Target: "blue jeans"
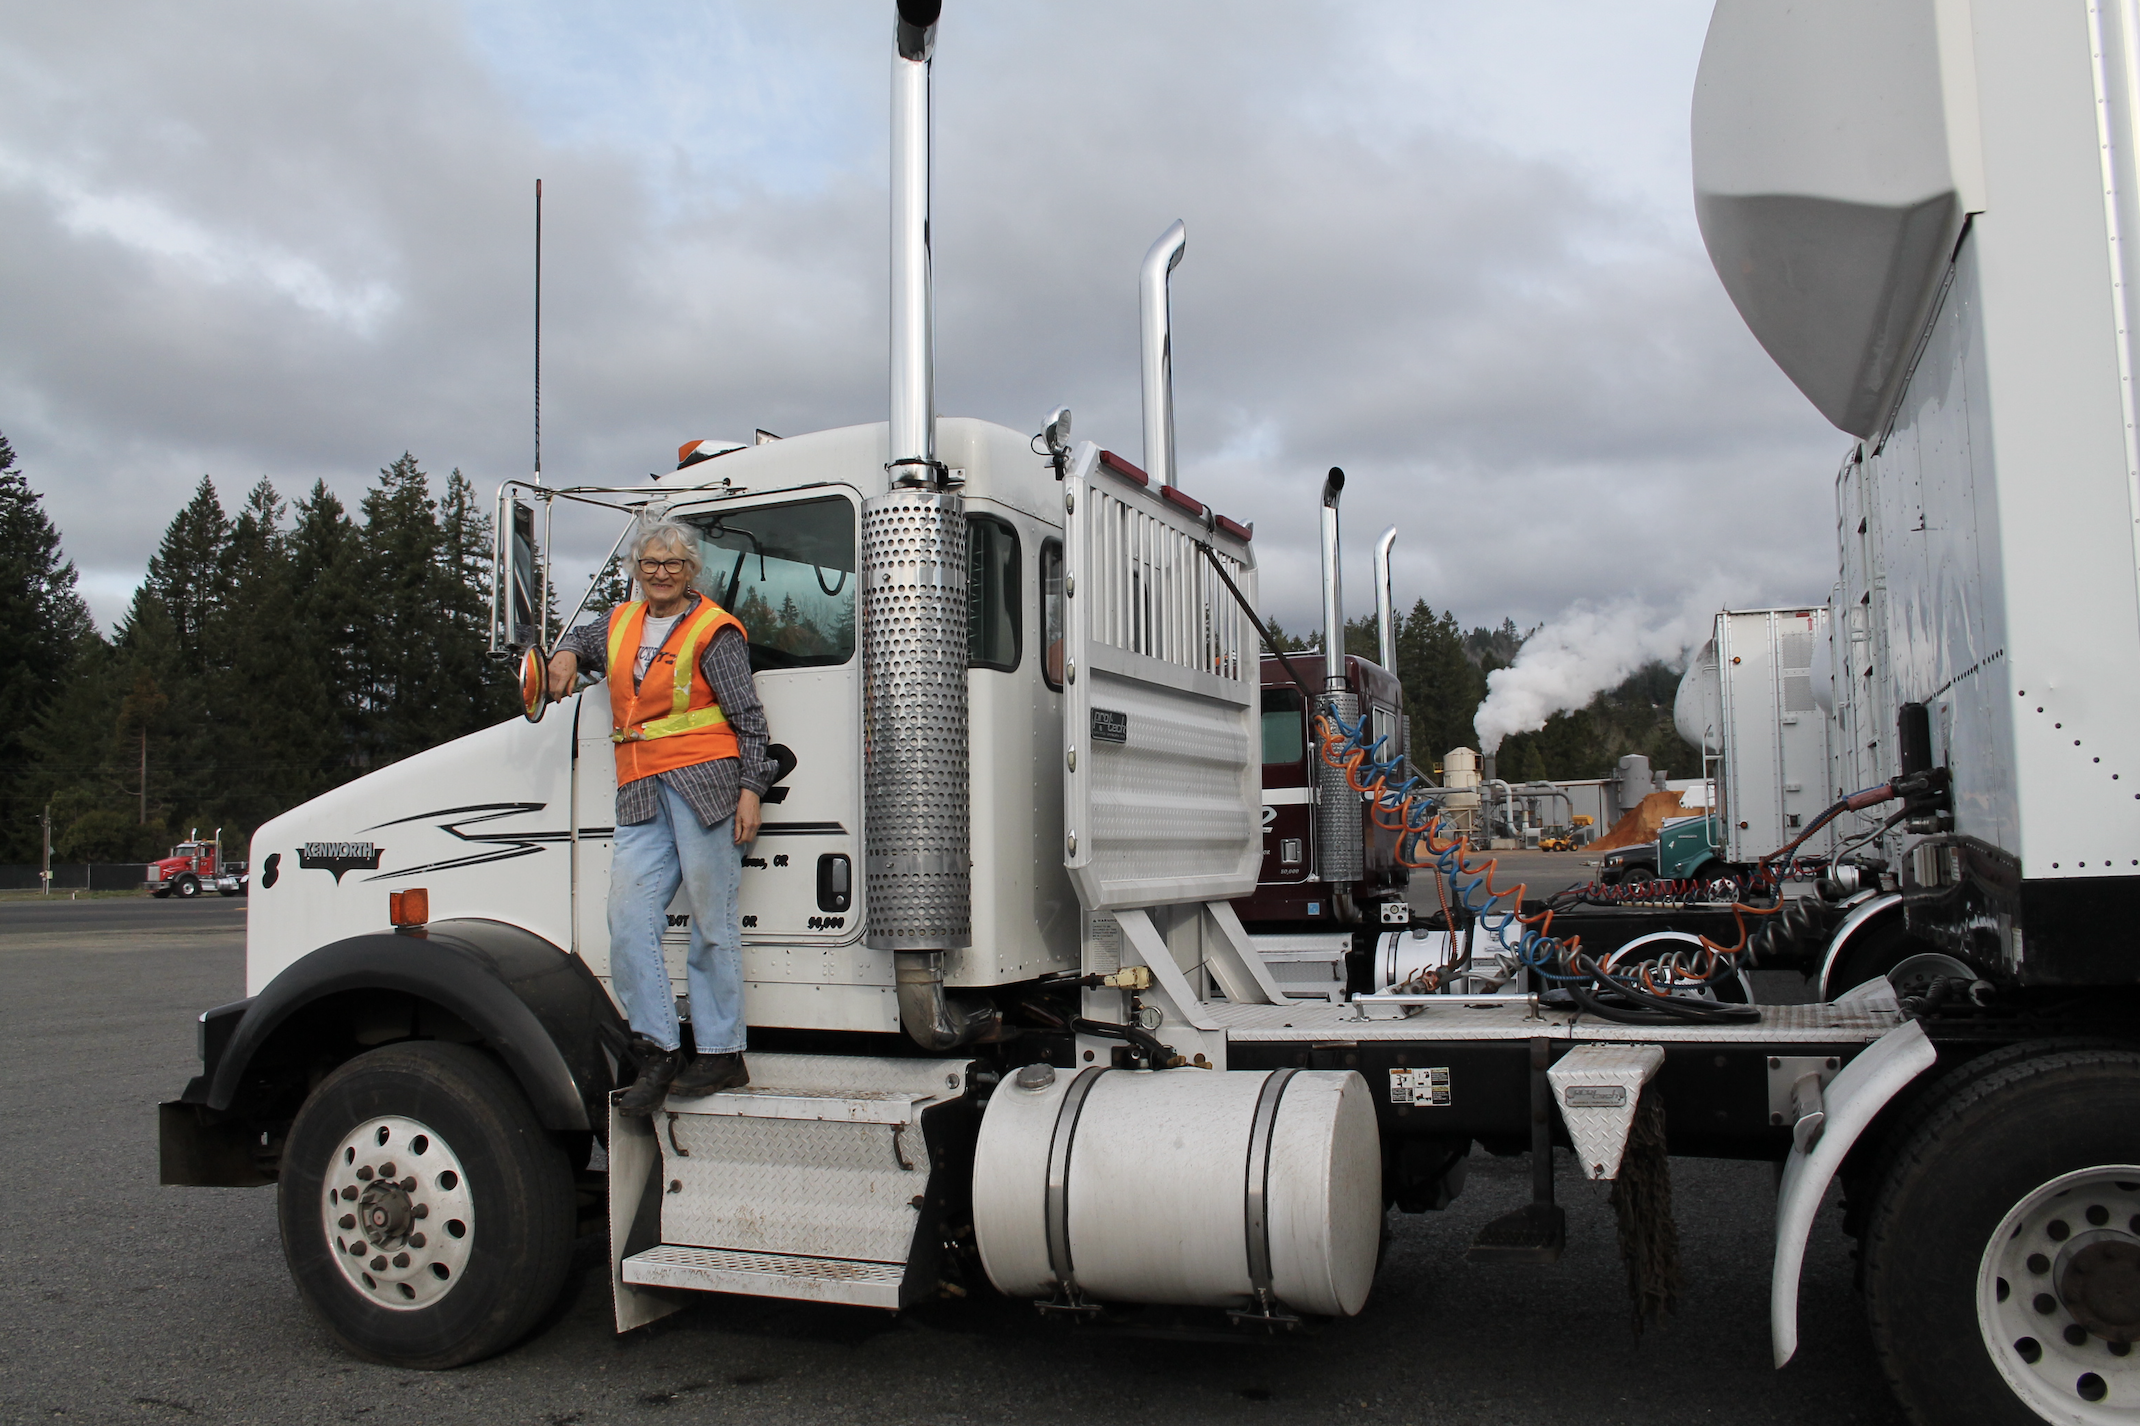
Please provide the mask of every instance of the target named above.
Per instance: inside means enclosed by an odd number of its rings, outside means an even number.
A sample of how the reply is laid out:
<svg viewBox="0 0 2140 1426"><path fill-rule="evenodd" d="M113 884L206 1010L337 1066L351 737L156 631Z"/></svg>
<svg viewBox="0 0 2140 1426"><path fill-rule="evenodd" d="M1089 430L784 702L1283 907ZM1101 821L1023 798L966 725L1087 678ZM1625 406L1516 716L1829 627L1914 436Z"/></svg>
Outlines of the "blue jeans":
<svg viewBox="0 0 2140 1426"><path fill-rule="evenodd" d="M664 783L659 786L655 814L649 822L617 826L608 911L611 977L633 1031L672 1051L681 1040L676 1009L660 946L668 906L682 885L691 914L687 982L695 1045L699 1053L740 1052L745 1046L738 896L743 849L733 841L734 818L704 827L684 799Z"/></svg>

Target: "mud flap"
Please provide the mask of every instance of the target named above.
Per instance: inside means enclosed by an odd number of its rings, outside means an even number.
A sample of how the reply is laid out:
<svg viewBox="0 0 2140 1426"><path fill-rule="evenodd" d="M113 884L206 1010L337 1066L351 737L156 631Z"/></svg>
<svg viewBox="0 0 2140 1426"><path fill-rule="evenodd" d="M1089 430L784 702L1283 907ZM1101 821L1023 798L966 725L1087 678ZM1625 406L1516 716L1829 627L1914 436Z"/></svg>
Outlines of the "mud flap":
<svg viewBox="0 0 2140 1426"><path fill-rule="evenodd" d="M1823 1090L1824 1123L1809 1153L1794 1146L1785 1161L1778 1194L1775 1253L1771 1289L1772 1344L1775 1364L1780 1369L1796 1354L1799 1279L1808 1235L1829 1183L1861 1133L1895 1095L1937 1060L1937 1053L1918 1021L1910 1021L1887 1033L1846 1065Z"/></svg>
<svg viewBox="0 0 2140 1426"><path fill-rule="evenodd" d="M616 1332L625 1333L679 1310L687 1301L685 1293L624 1282L622 1266L625 1259L660 1243L661 1156L650 1118L620 1115L612 1095L609 1111L608 1168L609 1216L609 1249Z"/></svg>

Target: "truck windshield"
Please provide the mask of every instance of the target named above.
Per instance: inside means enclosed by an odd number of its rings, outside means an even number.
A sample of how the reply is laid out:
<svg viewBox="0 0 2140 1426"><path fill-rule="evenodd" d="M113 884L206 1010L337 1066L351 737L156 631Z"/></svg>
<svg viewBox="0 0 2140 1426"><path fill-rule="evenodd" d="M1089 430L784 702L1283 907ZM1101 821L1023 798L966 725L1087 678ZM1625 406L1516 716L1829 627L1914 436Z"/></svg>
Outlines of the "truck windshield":
<svg viewBox="0 0 2140 1426"><path fill-rule="evenodd" d="M853 505L841 497L827 497L788 504L723 511L688 519L700 531L702 568L699 589L734 614L746 627L753 671L845 664L855 651L855 542Z"/></svg>

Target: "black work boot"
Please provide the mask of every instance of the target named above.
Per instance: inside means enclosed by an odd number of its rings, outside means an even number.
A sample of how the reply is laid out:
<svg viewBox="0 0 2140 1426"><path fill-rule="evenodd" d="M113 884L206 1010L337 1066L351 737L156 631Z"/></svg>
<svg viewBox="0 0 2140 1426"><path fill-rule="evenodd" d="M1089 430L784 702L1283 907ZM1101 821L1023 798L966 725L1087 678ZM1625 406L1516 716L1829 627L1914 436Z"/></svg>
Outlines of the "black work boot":
<svg viewBox="0 0 2140 1426"><path fill-rule="evenodd" d="M682 1048L665 1050L644 1036L633 1036L630 1049L638 1066L638 1077L624 1093L617 1106L622 1114L647 1117L662 1103L685 1060Z"/></svg>
<svg viewBox="0 0 2140 1426"><path fill-rule="evenodd" d="M748 1085L749 1077L743 1056L739 1051L720 1054L696 1054L690 1064L675 1076L669 1092L681 1098L695 1098Z"/></svg>

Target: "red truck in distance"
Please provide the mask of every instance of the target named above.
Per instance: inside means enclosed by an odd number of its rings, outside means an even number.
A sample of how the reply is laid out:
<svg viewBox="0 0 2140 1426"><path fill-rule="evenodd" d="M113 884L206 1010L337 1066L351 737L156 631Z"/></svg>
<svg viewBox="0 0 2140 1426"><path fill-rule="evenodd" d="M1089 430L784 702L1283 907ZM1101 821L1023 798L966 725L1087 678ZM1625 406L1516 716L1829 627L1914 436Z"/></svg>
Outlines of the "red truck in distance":
<svg viewBox="0 0 2140 1426"><path fill-rule="evenodd" d="M152 895L160 899L175 895L186 900L198 896L205 890L214 889L227 896L240 894L243 881L242 866L224 864L220 842L220 828L212 839L199 839L196 828L187 840L175 846L170 855L149 864L146 869L146 885Z"/></svg>

